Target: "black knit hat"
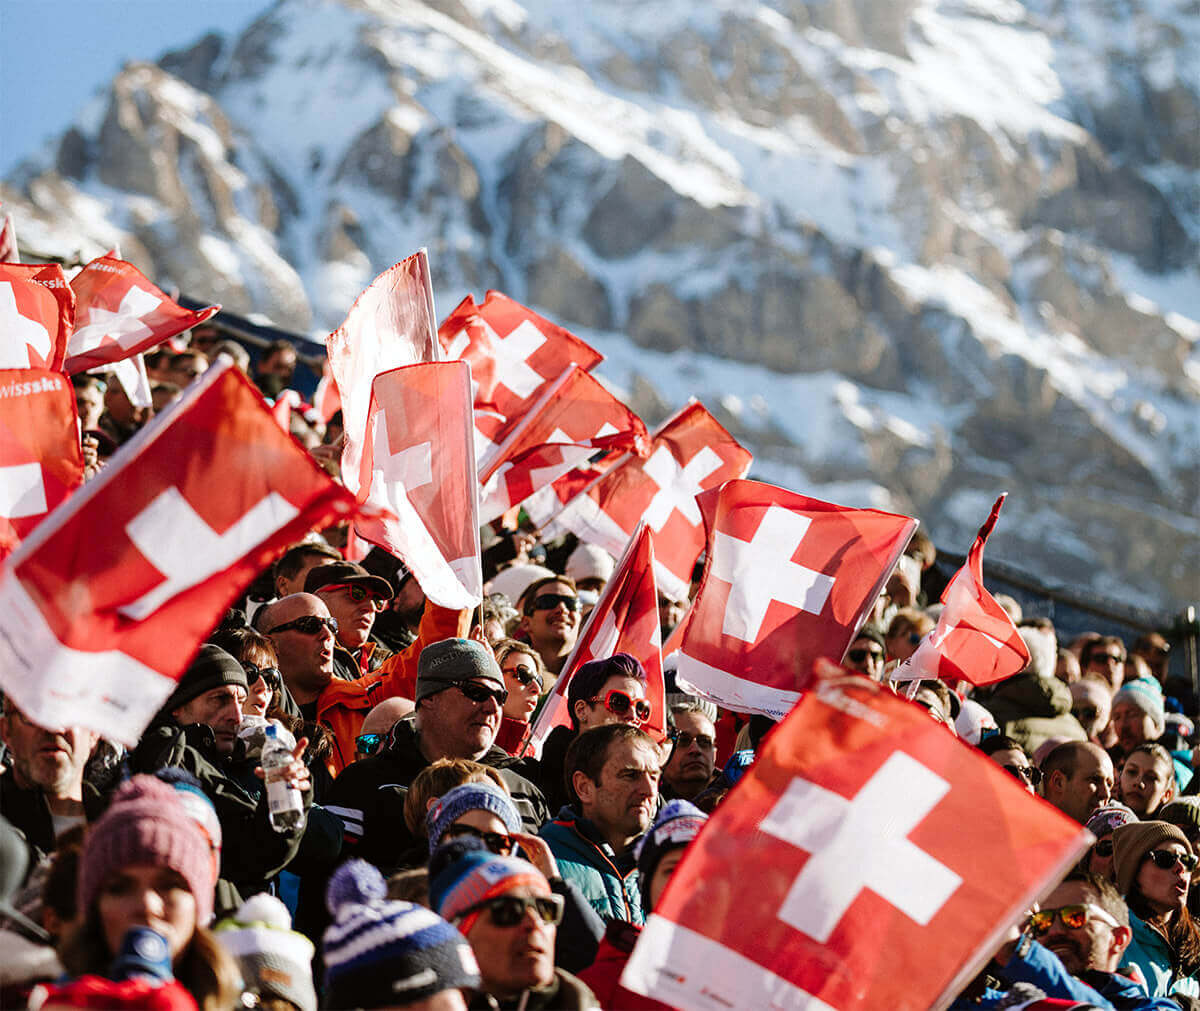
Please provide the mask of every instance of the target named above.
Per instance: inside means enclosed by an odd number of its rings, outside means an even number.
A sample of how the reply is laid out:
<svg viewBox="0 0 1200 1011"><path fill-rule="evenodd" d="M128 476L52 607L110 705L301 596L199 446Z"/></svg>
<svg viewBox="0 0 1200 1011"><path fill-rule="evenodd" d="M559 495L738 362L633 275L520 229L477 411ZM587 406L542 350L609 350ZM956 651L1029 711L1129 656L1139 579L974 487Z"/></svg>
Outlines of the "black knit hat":
<svg viewBox="0 0 1200 1011"><path fill-rule="evenodd" d="M248 690L247 676L240 663L229 653L217 645L205 643L200 648L163 707L164 712L169 712L186 704L209 690L225 685L236 685Z"/></svg>

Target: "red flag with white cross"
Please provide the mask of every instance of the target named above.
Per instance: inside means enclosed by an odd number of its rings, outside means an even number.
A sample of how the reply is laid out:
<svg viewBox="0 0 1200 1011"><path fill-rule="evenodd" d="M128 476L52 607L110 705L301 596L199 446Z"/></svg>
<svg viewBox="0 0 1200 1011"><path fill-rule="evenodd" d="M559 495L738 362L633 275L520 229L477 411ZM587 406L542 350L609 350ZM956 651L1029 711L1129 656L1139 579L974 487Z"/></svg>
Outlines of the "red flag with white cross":
<svg viewBox="0 0 1200 1011"><path fill-rule="evenodd" d="M967 561L949 582L940 599L944 605L935 628L922 639L913 655L897 667L890 678L895 681L936 678L951 682L965 680L977 686L985 686L1005 679L1023 671L1030 660L1029 651L1011 618L986 589L983 582L982 559L985 544L996 523L1007 494L1002 494L996 500L968 553Z"/></svg>
<svg viewBox="0 0 1200 1011"><path fill-rule="evenodd" d="M473 446L470 367L463 361L411 364L375 377L368 432L371 437L363 454L359 501L376 508L381 515L355 520L357 534L399 557L409 567L427 597L440 606L457 609L477 606L483 594L477 506L478 490Z"/></svg>
<svg viewBox="0 0 1200 1011"><path fill-rule="evenodd" d="M18 264L0 263L0 368L31 368L61 371L64 366L75 313L75 296L59 264Z"/></svg>
<svg viewBox="0 0 1200 1011"><path fill-rule="evenodd" d="M588 371L603 360L603 356L568 331L497 291L489 291L481 305L468 295L439 326L439 340L447 358L459 358L470 363L475 384L475 407L496 412L510 422L519 417L534 401L546 384L551 383L573 364Z"/></svg>
<svg viewBox="0 0 1200 1011"><path fill-rule="evenodd" d="M656 570L659 588L674 599L686 599L693 567L704 545L704 527L696 496L700 493L747 474L753 458L700 403L689 404L654 432L647 457L627 455L575 499L557 516L557 522L587 543L593 543L618 556L640 522L645 521L655 534Z"/></svg>
<svg viewBox="0 0 1200 1011"><path fill-rule="evenodd" d="M791 714L767 737L756 761L689 847L638 940L621 980L625 987L688 1011L722 1008L799 1008L811 1011L916 1011L945 1007L996 950L1009 926L1076 861L1092 838L1079 824L1025 790L1013 777L886 687L826 663Z"/></svg>
<svg viewBox="0 0 1200 1011"><path fill-rule="evenodd" d="M178 305L128 262L106 256L92 261L71 279L70 284L76 298L75 325L69 341L66 371L71 374L103 366L149 349L205 321L220 310L219 304L192 311Z"/></svg>
<svg viewBox="0 0 1200 1011"><path fill-rule="evenodd" d="M607 658L619 652L628 653L641 663L647 675L646 697L651 707L650 719L643 729L659 739L665 737L665 687L662 660L653 534L644 523L629 543L579 634L576 644L539 713L529 735L528 754L539 755L546 738L555 726L571 724L567 710L567 692L571 678L582 665L592 660Z"/></svg>
<svg viewBox="0 0 1200 1011"><path fill-rule="evenodd" d="M6 557L58 504L83 483L83 464L73 386L61 372L37 369L0 369L0 558Z"/></svg>
<svg viewBox="0 0 1200 1011"><path fill-rule="evenodd" d="M326 339L327 356L343 415L344 440L341 461L342 480L354 495L366 494L359 484L365 447L370 437L368 428L372 407L372 384L377 375L405 365L439 360L439 349L436 336L436 321L428 260L424 248L379 275L358 297L341 326Z"/></svg>
<svg viewBox="0 0 1200 1011"><path fill-rule="evenodd" d="M48 729L80 724L131 747L172 689L199 645L237 595L277 554L312 530L351 516L355 503L277 423L250 381L228 362L214 365L175 402L126 444L101 473L47 516L0 569L0 686L29 718Z"/></svg>
<svg viewBox="0 0 1200 1011"><path fill-rule="evenodd" d="M0 228L0 262L9 263L19 263L20 259L15 227L12 216L7 213Z"/></svg>
<svg viewBox="0 0 1200 1011"><path fill-rule="evenodd" d="M821 656L842 657L917 527L916 519L871 509L849 509L759 482L733 481L698 497L707 532L707 555L703 577L693 605L685 617L676 677L702 695L734 711L762 713L779 719L797 702L796 680Z"/></svg>
<svg viewBox="0 0 1200 1011"><path fill-rule="evenodd" d="M490 464L480 469L480 483L484 486L479 519L485 523L499 516L602 451L644 450L648 437L642 420L606 389L599 381L577 366L573 366L546 388L536 402L516 423L492 457Z"/></svg>

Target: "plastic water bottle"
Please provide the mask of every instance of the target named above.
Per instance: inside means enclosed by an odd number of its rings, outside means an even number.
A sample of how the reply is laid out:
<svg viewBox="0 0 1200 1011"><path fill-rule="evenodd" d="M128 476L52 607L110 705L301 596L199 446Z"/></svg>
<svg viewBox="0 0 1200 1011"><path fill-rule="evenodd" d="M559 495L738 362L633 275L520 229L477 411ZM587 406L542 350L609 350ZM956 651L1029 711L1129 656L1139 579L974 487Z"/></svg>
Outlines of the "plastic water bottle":
<svg viewBox="0 0 1200 1011"><path fill-rule="evenodd" d="M265 739L260 760L265 776L270 823L276 832L287 832L302 827L306 820L301 792L286 779L286 770L293 760L293 744L289 745L277 724L269 723L265 729Z"/></svg>

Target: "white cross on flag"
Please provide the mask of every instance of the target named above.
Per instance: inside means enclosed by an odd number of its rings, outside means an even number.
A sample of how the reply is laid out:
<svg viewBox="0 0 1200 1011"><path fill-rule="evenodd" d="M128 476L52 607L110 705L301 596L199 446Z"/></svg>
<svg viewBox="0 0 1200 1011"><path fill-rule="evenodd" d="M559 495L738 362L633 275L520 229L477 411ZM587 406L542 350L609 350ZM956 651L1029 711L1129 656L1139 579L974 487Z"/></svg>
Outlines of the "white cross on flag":
<svg viewBox="0 0 1200 1011"><path fill-rule="evenodd" d="M647 674L646 697L651 706L651 718L643 729L660 739L665 735L665 686L663 674L657 588L654 573L654 545L651 530L643 524L628 544L578 637L576 645L541 709L529 735L527 753L539 756L546 738L554 727L570 723L567 707L567 691L571 677L583 664L595 659L606 659L619 652L628 653L641 663Z"/></svg>
<svg viewBox="0 0 1200 1011"><path fill-rule="evenodd" d="M544 390L537 402L516 423L479 476L484 489L479 520L485 523L503 514L580 465L600 451L643 449L648 437L643 422L596 379L575 365Z"/></svg>
<svg viewBox="0 0 1200 1011"><path fill-rule="evenodd" d="M951 682L965 680L977 686L989 685L1021 672L1029 662L1030 655L1012 620L984 586L982 568L984 546L997 521L1006 493L998 497L970 549L966 563L953 577L940 598L944 606L934 630L923 638L913 655L892 673L893 681L936 678Z"/></svg>
<svg viewBox="0 0 1200 1011"><path fill-rule="evenodd" d="M766 739L757 761L718 808L677 867L642 933L621 978L623 986L680 1009L707 1011L719 1008L795 1008L810 1011L919 1011L945 1007L1001 944L1003 931L1083 853L1091 837L1080 825L1023 789L1013 777L886 687L827 664L797 707Z"/></svg>
<svg viewBox="0 0 1200 1011"><path fill-rule="evenodd" d="M195 311L180 306L154 285L131 264L106 255L87 264L70 282L76 301L74 330L69 341L66 371L71 374L109 364L150 348L205 321L220 310L219 304Z"/></svg>
<svg viewBox="0 0 1200 1011"><path fill-rule="evenodd" d="M435 314L427 254L423 248L378 276L358 297L341 326L326 338L327 356L343 413L344 440L341 461L342 480L354 495L365 495L359 484L371 410L373 380L382 373L412 363L438 361L439 353L435 328Z"/></svg>
<svg viewBox="0 0 1200 1011"><path fill-rule="evenodd" d="M73 387L61 372L37 369L0 370L0 558L7 556L52 510L83 482L83 465Z"/></svg>
<svg viewBox="0 0 1200 1011"><path fill-rule="evenodd" d="M573 364L587 371L603 360L603 356L569 332L499 292L489 290L483 304L476 304L469 294L439 326L438 336L447 358L460 358L470 363L475 387L475 407L496 412L509 422L513 422L530 406L546 384L552 382Z"/></svg>
<svg viewBox="0 0 1200 1011"><path fill-rule="evenodd" d="M98 475L45 519L0 568L0 686L33 721L49 729L82 724L126 745L134 744L204 639L232 601L277 554L315 527L324 527L354 514L353 497L329 478L296 441L281 432L259 394L234 366L215 364L176 403L154 419Z"/></svg>
<svg viewBox="0 0 1200 1011"><path fill-rule="evenodd" d="M409 567L427 597L437 605L454 609L478 606L483 593L477 510L478 491L471 426L471 369L464 361L413 364L386 372L375 378L369 427L370 439L363 456L359 500L389 514L355 520L357 534L399 557Z"/></svg>
<svg viewBox="0 0 1200 1011"><path fill-rule="evenodd" d="M918 525L915 519L875 510L845 508L754 481L733 481L698 497L709 537L705 569L694 603L685 618L676 677L707 698L736 711L762 713L779 719L795 704L797 676L808 673L818 656L842 657Z"/></svg>
<svg viewBox="0 0 1200 1011"><path fill-rule="evenodd" d="M659 587L673 599L687 598L692 569L704 545L704 527L695 495L747 474L753 458L700 403L691 403L654 432L646 459L629 453L582 493L576 496L558 516L556 522L582 539L618 556L640 522L645 521L655 534L656 572Z"/></svg>
<svg viewBox="0 0 1200 1011"><path fill-rule="evenodd" d="M32 368L62 371L75 312L75 296L58 264L16 264L0 263L0 368Z"/></svg>

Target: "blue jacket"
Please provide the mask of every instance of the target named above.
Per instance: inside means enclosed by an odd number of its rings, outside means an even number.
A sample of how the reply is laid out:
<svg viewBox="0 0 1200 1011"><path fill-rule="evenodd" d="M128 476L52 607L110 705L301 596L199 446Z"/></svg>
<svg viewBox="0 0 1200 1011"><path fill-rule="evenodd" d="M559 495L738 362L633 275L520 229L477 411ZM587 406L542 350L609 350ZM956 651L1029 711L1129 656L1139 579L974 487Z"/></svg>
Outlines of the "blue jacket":
<svg viewBox="0 0 1200 1011"><path fill-rule="evenodd" d="M1200 984L1194 976L1183 975L1173 965L1173 953L1165 938L1130 911L1129 917L1132 930L1132 938L1122 960L1121 966L1136 965L1145 977L1153 996L1165 997L1173 994L1200 997Z"/></svg>
<svg viewBox="0 0 1200 1011"><path fill-rule="evenodd" d="M620 857L616 856L610 845L602 839L594 825L574 812L570 807L563 807L556 819L544 825L540 832L554 855L563 879L574 884L592 907L606 923L617 920L639 925L643 923L638 874L631 850Z"/></svg>

